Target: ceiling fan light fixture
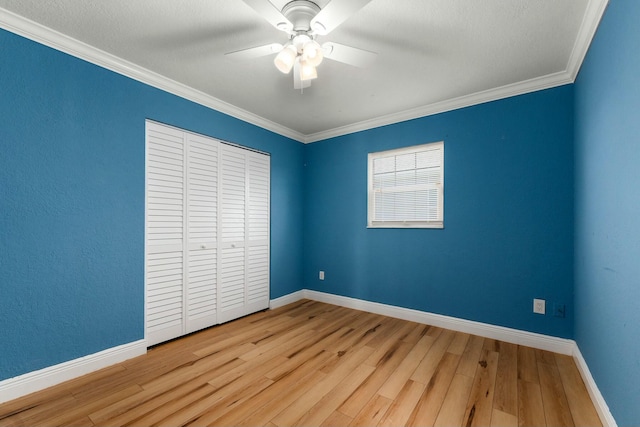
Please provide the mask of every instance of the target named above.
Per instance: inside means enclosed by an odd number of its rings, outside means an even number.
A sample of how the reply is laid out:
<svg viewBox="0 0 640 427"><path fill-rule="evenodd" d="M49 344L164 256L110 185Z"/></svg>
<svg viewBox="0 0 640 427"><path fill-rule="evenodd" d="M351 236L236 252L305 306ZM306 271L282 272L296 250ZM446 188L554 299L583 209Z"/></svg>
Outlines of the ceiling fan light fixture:
<svg viewBox="0 0 640 427"><path fill-rule="evenodd" d="M315 41L313 40L306 43L303 48L303 53L302 55L304 60L311 64L312 66L316 67L320 65L324 56L322 47Z"/></svg>
<svg viewBox="0 0 640 427"><path fill-rule="evenodd" d="M282 49L274 59L274 63L277 69L283 73L288 74L291 70L295 62L297 55L297 49L291 45L287 45Z"/></svg>
<svg viewBox="0 0 640 427"><path fill-rule="evenodd" d="M317 72L316 67L309 62L305 60L300 60L300 81L306 81L311 80L317 78Z"/></svg>

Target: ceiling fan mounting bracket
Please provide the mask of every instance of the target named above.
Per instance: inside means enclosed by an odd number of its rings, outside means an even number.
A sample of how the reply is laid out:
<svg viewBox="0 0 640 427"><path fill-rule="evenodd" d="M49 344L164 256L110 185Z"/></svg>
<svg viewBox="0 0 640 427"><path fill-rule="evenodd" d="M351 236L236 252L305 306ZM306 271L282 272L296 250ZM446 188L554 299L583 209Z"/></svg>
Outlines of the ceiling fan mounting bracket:
<svg viewBox="0 0 640 427"><path fill-rule="evenodd" d="M321 11L320 7L313 2L308 0L293 0L284 6L281 12L293 25L292 33L295 35L302 32L307 33L311 31L311 20Z"/></svg>

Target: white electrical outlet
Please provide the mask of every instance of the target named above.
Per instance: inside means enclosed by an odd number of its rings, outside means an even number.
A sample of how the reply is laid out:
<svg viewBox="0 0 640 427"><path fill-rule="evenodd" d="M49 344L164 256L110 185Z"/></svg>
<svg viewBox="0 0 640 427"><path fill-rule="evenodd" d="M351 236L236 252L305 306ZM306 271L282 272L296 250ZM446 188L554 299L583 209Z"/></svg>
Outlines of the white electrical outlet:
<svg viewBox="0 0 640 427"><path fill-rule="evenodd" d="M539 314L545 314L545 300L541 299L534 299L533 302L533 312Z"/></svg>
<svg viewBox="0 0 640 427"><path fill-rule="evenodd" d="M319 271L319 280L324 280L325 278L325 272L323 271Z"/></svg>

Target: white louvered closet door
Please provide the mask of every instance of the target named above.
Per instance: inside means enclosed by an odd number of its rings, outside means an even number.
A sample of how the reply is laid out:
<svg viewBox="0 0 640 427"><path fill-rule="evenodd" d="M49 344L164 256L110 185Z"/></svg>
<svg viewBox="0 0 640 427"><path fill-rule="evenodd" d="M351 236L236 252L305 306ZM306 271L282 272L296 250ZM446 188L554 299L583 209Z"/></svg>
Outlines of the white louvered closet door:
<svg viewBox="0 0 640 427"><path fill-rule="evenodd" d="M218 290L219 300L219 308L218 319L220 323L269 307L269 223L270 201L270 157L262 154L222 144L220 154L220 213L219 231L220 237L219 270L220 278Z"/></svg>
<svg viewBox="0 0 640 427"><path fill-rule="evenodd" d="M245 246L246 192L246 151L228 145L222 144L220 148L220 222L219 226L220 240L220 247L219 264L220 268L219 305L218 321L222 323L244 315L246 302L245 281Z"/></svg>
<svg viewBox="0 0 640 427"><path fill-rule="evenodd" d="M246 229L247 237L246 241L247 249L246 253L247 261L246 273L247 303L247 309L249 313L261 310L269 307L270 237L270 157L254 152L247 152L247 158L248 200Z"/></svg>
<svg viewBox="0 0 640 427"><path fill-rule="evenodd" d="M184 140L184 133L170 128L147 123L146 215L146 252L145 256L146 280L146 338L149 346L183 334L184 308L184 280L183 246L184 236Z"/></svg>
<svg viewBox="0 0 640 427"><path fill-rule="evenodd" d="M186 333L190 333L217 323L217 226L218 142L211 139L187 133L187 204L187 234L185 307L186 313Z"/></svg>
<svg viewBox="0 0 640 427"><path fill-rule="evenodd" d="M224 143L214 139L147 121L146 222L145 282L146 339L149 346L269 307L269 246L270 156Z"/></svg>

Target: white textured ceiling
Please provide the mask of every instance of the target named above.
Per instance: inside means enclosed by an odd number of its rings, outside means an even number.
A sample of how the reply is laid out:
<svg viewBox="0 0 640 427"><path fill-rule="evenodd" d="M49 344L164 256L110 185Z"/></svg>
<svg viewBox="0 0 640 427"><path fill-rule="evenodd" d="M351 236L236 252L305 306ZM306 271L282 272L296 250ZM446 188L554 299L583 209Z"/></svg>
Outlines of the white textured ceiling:
<svg viewBox="0 0 640 427"><path fill-rule="evenodd" d="M306 142L467 105L571 82L575 77L608 0L373 0L327 36L319 37L319 42L332 41L379 53L376 61L365 70L326 59L318 68L318 78L302 93L293 89L292 77L278 72L270 56L240 62L224 57L225 53L272 42L285 43L287 36L273 27L241 0L47 0L0 0L0 26L192 99L301 141ZM280 9L289 0L271 0ZM330 0L317 0L316 4L323 8Z"/></svg>

